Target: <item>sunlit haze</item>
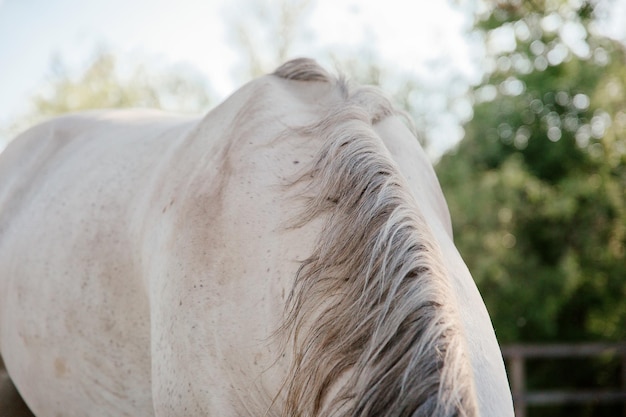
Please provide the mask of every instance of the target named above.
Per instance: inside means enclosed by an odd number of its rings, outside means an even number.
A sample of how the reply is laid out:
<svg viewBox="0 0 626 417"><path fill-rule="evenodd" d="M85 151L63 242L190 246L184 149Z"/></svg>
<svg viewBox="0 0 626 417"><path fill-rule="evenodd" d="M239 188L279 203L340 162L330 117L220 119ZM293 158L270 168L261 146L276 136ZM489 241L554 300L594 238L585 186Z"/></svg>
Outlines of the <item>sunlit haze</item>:
<svg viewBox="0 0 626 417"><path fill-rule="evenodd" d="M162 0L96 0L92 1L70 0L0 0L0 127L27 112L30 99L44 88L50 76L52 59L60 60L71 73L84 70L99 48L104 48L118 56L121 67L145 63L156 68L179 69L205 79L218 99L222 99L246 80L241 70L247 56L235 46L233 22L246 22L250 11L264 5L270 11L279 7L280 2L275 0L250 1ZM404 74L410 74L434 91L446 89L449 94L452 81L457 85L455 93L462 93L470 84L479 82L482 75L482 42L470 33L478 0L452 2L423 0L408 2L401 0L371 1L345 0L320 0L310 4L295 35L290 56L311 56L330 67L329 52L346 59L359 59L366 56L399 78ZM434 120L434 136L441 139L440 149L459 141L462 134L458 121L442 115L441 120ZM263 28L259 28L259 56L271 55L275 46L272 38L263 38ZM432 103L426 103L434 109L442 108L446 99L433 96ZM459 112L470 112L461 105Z"/></svg>

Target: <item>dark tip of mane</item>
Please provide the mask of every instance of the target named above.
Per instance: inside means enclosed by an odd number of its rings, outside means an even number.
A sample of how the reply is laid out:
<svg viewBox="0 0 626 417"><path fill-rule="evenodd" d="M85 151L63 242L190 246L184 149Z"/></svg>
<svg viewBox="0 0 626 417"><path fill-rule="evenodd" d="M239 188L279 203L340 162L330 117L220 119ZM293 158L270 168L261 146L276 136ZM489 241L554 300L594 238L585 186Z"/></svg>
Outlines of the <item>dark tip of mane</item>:
<svg viewBox="0 0 626 417"><path fill-rule="evenodd" d="M274 71L273 75L286 79L300 81L318 81L327 82L332 78L329 73L324 70L315 60L307 58L298 58L286 62Z"/></svg>

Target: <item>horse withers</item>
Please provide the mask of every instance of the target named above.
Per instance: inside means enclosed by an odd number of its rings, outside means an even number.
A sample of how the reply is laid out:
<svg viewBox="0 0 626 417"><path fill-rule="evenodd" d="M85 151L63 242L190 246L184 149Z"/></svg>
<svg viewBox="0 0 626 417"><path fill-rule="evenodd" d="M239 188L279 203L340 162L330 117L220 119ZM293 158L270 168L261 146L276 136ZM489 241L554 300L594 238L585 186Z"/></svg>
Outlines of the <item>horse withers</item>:
<svg viewBox="0 0 626 417"><path fill-rule="evenodd" d="M250 82L201 119L177 117L154 111L100 111L64 116L32 128L13 141L0 156L0 351L10 378L0 381L11 392L11 380L36 417L117 416L513 416L512 403L501 355L487 311L468 270L454 246L448 210L433 169L406 120L376 88L356 86L332 76L311 60L299 59L284 64L272 74ZM3 396L1 410L12 400Z"/></svg>

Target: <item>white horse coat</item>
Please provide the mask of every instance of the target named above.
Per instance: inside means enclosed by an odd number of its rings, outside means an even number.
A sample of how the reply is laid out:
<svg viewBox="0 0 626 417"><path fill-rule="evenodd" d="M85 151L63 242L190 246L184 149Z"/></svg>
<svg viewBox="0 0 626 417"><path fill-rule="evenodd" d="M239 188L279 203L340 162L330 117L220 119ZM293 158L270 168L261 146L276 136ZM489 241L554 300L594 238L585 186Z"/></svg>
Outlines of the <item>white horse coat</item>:
<svg viewBox="0 0 626 417"><path fill-rule="evenodd" d="M104 111L65 116L32 128L12 142L0 156L0 352L12 381L36 417L147 416L378 415L366 399L389 385L371 383L374 378L404 379L386 396L390 415L416 415L428 405L440 415L513 416L512 403L501 355L486 308L466 267L454 246L447 207L433 170L413 134L375 91L352 88L333 78L308 60L296 60L245 86L202 119L176 117L153 111ZM342 172L330 172L348 156L327 156L360 145L359 128L368 139L367 158L384 161L385 178L392 178L402 208L383 215L416 217L415 228L431 250L436 291L441 300L426 303L447 312L440 321L452 322L430 346L420 340L405 347L406 363L380 359L389 371L357 370L364 353L342 345L342 335L361 329L361 317L354 317L354 331L344 321L340 330L321 346L327 326L315 326L344 308L340 274L348 256L330 266L316 267L319 258L338 256L321 241L350 243L360 238L331 236L334 229L350 220L352 233L359 234L361 218L332 209L361 190L344 189ZM397 282L376 296L380 303L346 304L346 309L382 312L359 337L371 358L381 358L407 335L401 330L413 322L396 315L391 292L404 300L413 287ZM435 394L416 393L409 369L420 358L412 344L439 359L433 373ZM324 150L341 129L348 131L351 142ZM356 114L353 133L341 117L345 108ZM405 273L404 283L414 280L428 266ZM373 256L363 270L385 270ZM344 168L362 179L362 162ZM335 198L324 193L330 182L341 188ZM366 288L370 280L366 272L355 288ZM402 397L427 399L401 405ZM369 336L385 341L381 346L369 341ZM456 363L448 368L448 358L453 352ZM384 230L391 240L402 235ZM316 361L319 351L330 355ZM387 247L382 240L371 247ZM383 250L391 260L394 250Z"/></svg>

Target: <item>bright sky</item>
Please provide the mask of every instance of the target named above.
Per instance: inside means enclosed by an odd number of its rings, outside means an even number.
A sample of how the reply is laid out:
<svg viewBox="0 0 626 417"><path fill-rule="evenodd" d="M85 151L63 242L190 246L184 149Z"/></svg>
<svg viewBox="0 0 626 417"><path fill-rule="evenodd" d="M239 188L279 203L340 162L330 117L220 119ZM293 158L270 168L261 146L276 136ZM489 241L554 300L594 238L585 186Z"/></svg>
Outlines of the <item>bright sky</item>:
<svg viewBox="0 0 626 417"><path fill-rule="evenodd" d="M247 80L235 79L242 58L232 45L232 30L226 25L227 17L249 12L249 5L263 3L275 8L278 1L264 0L254 2L215 0L0 0L0 125L25 112L30 98L43 89L53 56L60 56L69 69L83 69L99 45L104 45L123 59L144 59L163 65L187 66L204 75L221 99ZM464 33L471 25L471 14L451 9L447 1L420 0L409 2L402 0L368 1L350 0L317 0L311 7L304 26L298 36L302 40L294 45L294 55L322 58L322 53L330 49L345 57L358 57L365 45L376 53L378 58L395 71L408 71L426 80L442 82L452 74L475 80L479 73ZM472 9L474 0L460 1L468 11ZM444 68L432 69L432 62L445 61Z"/></svg>
<svg viewBox="0 0 626 417"><path fill-rule="evenodd" d="M79 71L88 64L98 46L104 45L124 61L147 61L151 64L186 68L203 75L221 99L247 80L237 79L243 56L232 44L233 31L228 19L243 18L262 3L268 10L277 9L278 0L0 0L0 127L27 111L30 98L43 90L53 56L61 57L68 68ZM343 58L360 59L365 50L375 53L376 62L400 75L406 73L416 77L426 86L434 91L449 89L452 79L462 80L460 88L480 79L481 44L467 36L478 0L384 0L312 0L309 13L294 45L294 56L310 56L324 61L329 49ZM457 122L444 117L434 121L444 146L454 143L462 134ZM275 43L259 34L259 43L269 50ZM437 108L444 105L435 95L433 101L422 105Z"/></svg>

